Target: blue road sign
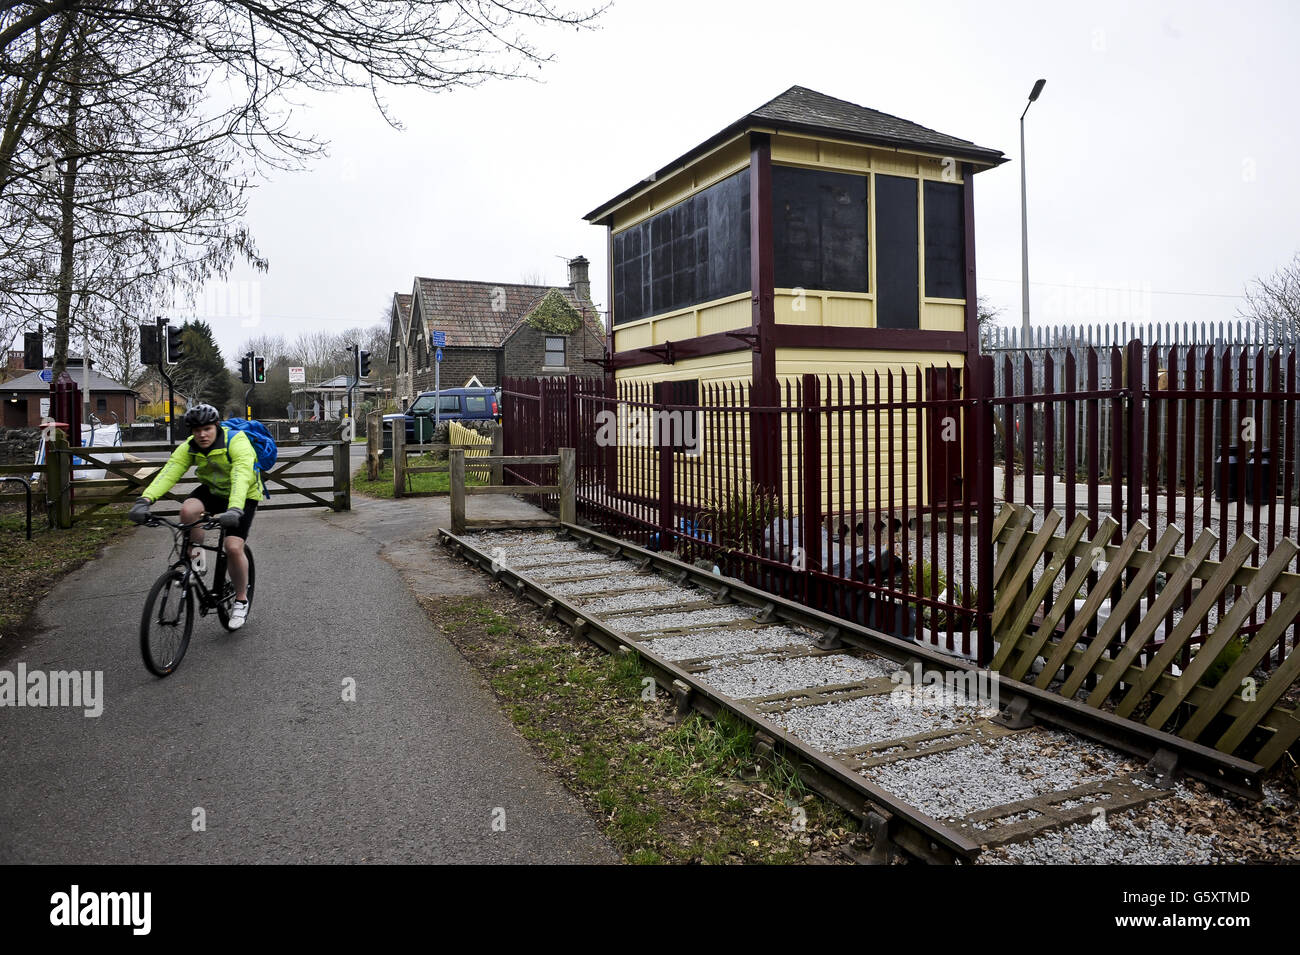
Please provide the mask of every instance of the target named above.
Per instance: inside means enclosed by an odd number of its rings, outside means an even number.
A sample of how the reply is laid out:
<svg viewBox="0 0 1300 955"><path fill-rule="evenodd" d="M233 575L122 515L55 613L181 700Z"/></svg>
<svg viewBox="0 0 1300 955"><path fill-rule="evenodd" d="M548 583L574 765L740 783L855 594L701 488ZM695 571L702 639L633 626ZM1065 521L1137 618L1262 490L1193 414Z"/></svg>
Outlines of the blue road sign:
<svg viewBox="0 0 1300 955"><path fill-rule="evenodd" d="M40 371L39 375L42 380L48 383L52 382L53 378L53 374L52 369L44 369Z"/></svg>
<svg viewBox="0 0 1300 955"><path fill-rule="evenodd" d="M444 347L446 344L446 339L445 332L436 330L432 332L433 340L433 344L438 347Z"/></svg>
<svg viewBox="0 0 1300 955"><path fill-rule="evenodd" d="M441 347L437 347L435 351L435 361L439 363L443 362L443 352Z"/></svg>

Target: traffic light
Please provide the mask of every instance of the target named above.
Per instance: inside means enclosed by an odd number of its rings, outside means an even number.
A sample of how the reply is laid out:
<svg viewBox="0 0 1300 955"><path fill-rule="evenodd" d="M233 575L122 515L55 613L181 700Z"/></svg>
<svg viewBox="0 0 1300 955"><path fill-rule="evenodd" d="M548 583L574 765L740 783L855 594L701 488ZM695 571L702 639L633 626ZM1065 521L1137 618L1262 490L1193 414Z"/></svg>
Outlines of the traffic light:
<svg viewBox="0 0 1300 955"><path fill-rule="evenodd" d="M253 359L253 380L254 384L266 382L266 373L265 360L264 356L257 355Z"/></svg>
<svg viewBox="0 0 1300 955"><path fill-rule="evenodd" d="M240 368L240 374L241 382L248 384L252 382L252 354L250 353L241 357Z"/></svg>
<svg viewBox="0 0 1300 955"><path fill-rule="evenodd" d="M24 334L24 369L44 369L43 344L43 337L41 331L29 332Z"/></svg>
<svg viewBox="0 0 1300 955"><path fill-rule="evenodd" d="M158 365L159 360L159 346L158 329L155 324L140 325L140 359L143 365L148 366Z"/></svg>
<svg viewBox="0 0 1300 955"><path fill-rule="evenodd" d="M176 364L183 360L184 354L182 339L182 329L174 326L166 326L167 360L169 364Z"/></svg>
<svg viewBox="0 0 1300 955"><path fill-rule="evenodd" d="M370 371L370 352L361 349L358 354L359 378L362 379L368 378Z"/></svg>

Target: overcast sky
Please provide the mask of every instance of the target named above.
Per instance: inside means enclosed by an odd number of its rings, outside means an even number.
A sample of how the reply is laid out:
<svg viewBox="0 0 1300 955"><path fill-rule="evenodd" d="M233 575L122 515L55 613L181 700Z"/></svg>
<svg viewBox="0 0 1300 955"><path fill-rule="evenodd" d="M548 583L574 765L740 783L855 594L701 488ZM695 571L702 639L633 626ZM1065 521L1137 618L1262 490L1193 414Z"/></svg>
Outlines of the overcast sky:
<svg viewBox="0 0 1300 955"><path fill-rule="evenodd" d="M443 94L395 93L389 99L406 130L391 130L365 95L309 98L297 114L302 125L331 140L330 155L305 173L282 174L261 184L252 201L249 224L272 268L264 277L243 269L201 295L197 313L211 321L228 361L250 334L370 325L414 276L516 282L538 273L547 283L567 283L564 259L582 253L592 261L593 299L606 306L604 230L585 224L582 215L787 88L799 84L1003 151L1011 161L975 178L978 285L1012 324L1020 317L1019 114L1037 77L1048 83L1026 118L1032 318L1038 324L1097 320L1214 321L1234 318L1245 282L1285 265L1300 248L1300 128L1294 96L1300 87L1300 6L1293 3L1027 3L727 2L692 0L616 0L593 31L535 30L534 43L556 56L529 81L503 81Z"/></svg>

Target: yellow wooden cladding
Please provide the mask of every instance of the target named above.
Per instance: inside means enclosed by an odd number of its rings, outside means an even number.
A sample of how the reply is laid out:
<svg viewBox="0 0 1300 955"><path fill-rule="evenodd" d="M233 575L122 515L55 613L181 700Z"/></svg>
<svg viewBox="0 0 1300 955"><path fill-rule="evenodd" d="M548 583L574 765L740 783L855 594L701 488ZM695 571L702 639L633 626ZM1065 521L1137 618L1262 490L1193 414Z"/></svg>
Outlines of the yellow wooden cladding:
<svg viewBox="0 0 1300 955"><path fill-rule="evenodd" d="M750 151L748 135L742 133L710 152L681 168L663 176L643 191L626 200L612 215L612 229L617 233L687 198L749 165Z"/></svg>

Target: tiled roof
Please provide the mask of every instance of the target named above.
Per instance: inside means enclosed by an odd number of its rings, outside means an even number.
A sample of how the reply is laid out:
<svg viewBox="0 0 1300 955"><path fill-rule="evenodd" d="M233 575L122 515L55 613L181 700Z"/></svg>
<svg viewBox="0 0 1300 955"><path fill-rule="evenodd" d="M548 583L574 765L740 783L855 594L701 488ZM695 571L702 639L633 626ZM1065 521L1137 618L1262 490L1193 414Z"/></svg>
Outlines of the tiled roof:
<svg viewBox="0 0 1300 955"><path fill-rule="evenodd" d="M832 136L872 144L916 149L975 162L978 168L995 166L1007 161L1002 151L979 146L970 141L933 130L910 121L799 86L793 87L749 113L645 179L600 206L585 217L588 221L600 223L612 208L679 167L747 129L764 128Z"/></svg>
<svg viewBox="0 0 1300 955"><path fill-rule="evenodd" d="M403 331L409 330L410 317L413 298L412 294L399 293L395 293L395 300L398 307L402 323Z"/></svg>
<svg viewBox="0 0 1300 955"><path fill-rule="evenodd" d="M500 348L553 286L548 286L418 278L415 281L425 330L431 336L434 331L446 332L448 346ZM568 303L581 313L584 309L597 334L601 334L599 320L592 303L579 300L572 287L557 287Z"/></svg>

